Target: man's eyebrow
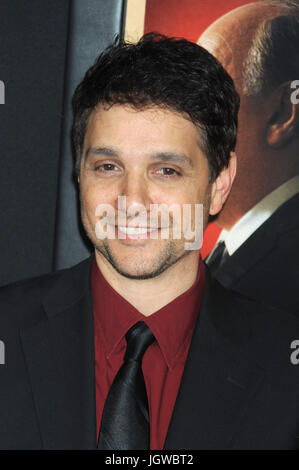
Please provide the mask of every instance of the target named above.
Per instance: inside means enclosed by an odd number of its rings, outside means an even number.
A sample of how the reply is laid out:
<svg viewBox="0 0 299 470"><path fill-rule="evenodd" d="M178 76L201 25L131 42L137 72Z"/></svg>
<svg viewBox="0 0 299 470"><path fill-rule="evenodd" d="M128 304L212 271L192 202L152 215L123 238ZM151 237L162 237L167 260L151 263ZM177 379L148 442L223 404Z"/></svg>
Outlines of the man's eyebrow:
<svg viewBox="0 0 299 470"><path fill-rule="evenodd" d="M116 151L110 148L106 147L89 147L86 151L84 157L84 161L86 161L91 154L96 155L100 155L110 157L118 157L119 155Z"/></svg>
<svg viewBox="0 0 299 470"><path fill-rule="evenodd" d="M194 163L193 163L192 159L185 154L184 153L168 152L161 152L154 154L151 156L151 160L160 160L166 162L172 162L188 166L192 168L194 167Z"/></svg>

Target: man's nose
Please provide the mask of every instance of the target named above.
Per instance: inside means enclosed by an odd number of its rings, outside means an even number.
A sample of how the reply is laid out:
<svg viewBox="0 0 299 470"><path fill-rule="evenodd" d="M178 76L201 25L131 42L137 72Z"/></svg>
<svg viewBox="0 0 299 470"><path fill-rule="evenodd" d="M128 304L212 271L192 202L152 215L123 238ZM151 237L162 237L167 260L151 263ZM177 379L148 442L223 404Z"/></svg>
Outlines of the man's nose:
<svg viewBox="0 0 299 470"><path fill-rule="evenodd" d="M126 210L128 211L129 207L133 211L138 211L142 209L143 206L146 209L149 205L150 196L148 184L145 178L140 174L134 173L126 175L122 182L121 191L120 195L126 197Z"/></svg>

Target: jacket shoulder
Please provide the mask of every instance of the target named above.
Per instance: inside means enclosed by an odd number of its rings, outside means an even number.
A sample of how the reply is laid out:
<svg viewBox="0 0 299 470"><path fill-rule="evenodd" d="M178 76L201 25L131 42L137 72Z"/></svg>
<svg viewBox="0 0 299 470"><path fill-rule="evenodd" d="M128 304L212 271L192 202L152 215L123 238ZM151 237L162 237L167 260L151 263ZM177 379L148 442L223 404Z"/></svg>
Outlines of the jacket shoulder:
<svg viewBox="0 0 299 470"><path fill-rule="evenodd" d="M43 299L47 297L48 293L58 285L66 288L72 284L72 280L78 275L90 260L90 257L71 267L44 274L42 275L14 282L0 287L0 325L8 321L18 322L17 318L23 323L22 319L24 319L28 316L36 316L36 311L41 315Z"/></svg>
<svg viewBox="0 0 299 470"><path fill-rule="evenodd" d="M231 289L225 287L215 279L210 277L210 290L214 298L212 307L213 313L213 321L216 322L226 336L230 336L237 344L247 340L260 339L264 338L265 344L271 337L276 339L278 344L283 337L293 338L294 339L299 336L299 319L297 315L271 306L263 301L258 301Z"/></svg>

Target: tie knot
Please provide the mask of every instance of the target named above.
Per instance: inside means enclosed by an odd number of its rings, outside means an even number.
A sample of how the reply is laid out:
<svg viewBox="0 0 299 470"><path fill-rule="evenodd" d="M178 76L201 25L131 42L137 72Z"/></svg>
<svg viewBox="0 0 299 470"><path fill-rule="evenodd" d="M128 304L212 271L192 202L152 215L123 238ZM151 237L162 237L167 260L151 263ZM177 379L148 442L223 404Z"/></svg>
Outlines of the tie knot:
<svg viewBox="0 0 299 470"><path fill-rule="evenodd" d="M144 322L137 322L126 334L127 343L127 347L124 359L124 362L132 361L141 361L144 354L147 348L154 342L155 338L152 332Z"/></svg>

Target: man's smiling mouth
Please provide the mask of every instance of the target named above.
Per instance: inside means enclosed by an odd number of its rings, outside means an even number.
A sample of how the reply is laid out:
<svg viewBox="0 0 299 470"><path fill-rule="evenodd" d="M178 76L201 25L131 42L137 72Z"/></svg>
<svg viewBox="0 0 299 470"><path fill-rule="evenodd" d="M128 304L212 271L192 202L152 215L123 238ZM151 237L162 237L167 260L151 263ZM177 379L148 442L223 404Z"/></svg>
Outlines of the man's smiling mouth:
<svg viewBox="0 0 299 470"><path fill-rule="evenodd" d="M121 232L130 235L146 234L147 233L159 230L158 228L153 228L139 227L133 228L135 227L121 226L116 226L116 228Z"/></svg>

